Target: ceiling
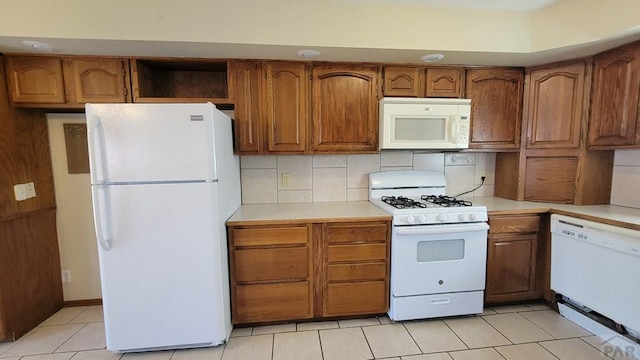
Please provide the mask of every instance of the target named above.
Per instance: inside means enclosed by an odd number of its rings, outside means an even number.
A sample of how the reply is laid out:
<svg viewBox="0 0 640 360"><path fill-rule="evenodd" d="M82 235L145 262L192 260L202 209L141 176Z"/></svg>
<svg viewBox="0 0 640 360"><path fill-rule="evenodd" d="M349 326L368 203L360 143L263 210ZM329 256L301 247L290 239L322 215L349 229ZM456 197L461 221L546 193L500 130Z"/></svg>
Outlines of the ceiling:
<svg viewBox="0 0 640 360"><path fill-rule="evenodd" d="M499 10L522 11L529 11L538 10L552 5L571 1L569 0L341 0L347 2L374 3L400 3L457 8L478 9Z"/></svg>

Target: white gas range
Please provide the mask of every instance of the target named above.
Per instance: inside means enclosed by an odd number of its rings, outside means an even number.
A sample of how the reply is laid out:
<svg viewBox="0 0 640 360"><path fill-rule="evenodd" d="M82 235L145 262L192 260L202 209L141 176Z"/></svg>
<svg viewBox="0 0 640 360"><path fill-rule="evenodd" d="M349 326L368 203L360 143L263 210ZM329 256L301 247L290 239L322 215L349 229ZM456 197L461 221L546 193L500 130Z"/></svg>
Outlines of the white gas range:
<svg viewBox="0 0 640 360"><path fill-rule="evenodd" d="M486 207L474 206L470 202L445 196L446 182L443 172L410 170L373 173L369 174L369 200L376 205L393 216L391 252L390 310L389 317L395 321L482 313L484 298L488 224Z"/></svg>

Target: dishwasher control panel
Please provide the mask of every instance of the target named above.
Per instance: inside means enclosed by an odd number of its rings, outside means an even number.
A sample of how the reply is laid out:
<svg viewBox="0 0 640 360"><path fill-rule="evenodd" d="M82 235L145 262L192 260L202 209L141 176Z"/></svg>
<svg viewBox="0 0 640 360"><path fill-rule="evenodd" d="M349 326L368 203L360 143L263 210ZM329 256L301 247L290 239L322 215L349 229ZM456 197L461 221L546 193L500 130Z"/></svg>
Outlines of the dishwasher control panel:
<svg viewBox="0 0 640 360"><path fill-rule="evenodd" d="M551 232L556 236L561 236L568 237L573 239L585 241L594 245L604 247L640 257L640 231L618 227L570 217L558 215L552 215Z"/></svg>

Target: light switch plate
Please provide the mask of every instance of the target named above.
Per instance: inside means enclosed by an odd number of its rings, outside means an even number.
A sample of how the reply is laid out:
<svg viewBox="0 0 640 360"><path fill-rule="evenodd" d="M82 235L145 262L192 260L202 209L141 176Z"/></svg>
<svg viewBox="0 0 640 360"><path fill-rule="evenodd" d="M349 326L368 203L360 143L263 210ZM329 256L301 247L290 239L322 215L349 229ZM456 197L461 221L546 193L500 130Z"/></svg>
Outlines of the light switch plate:
<svg viewBox="0 0 640 360"><path fill-rule="evenodd" d="M25 184L16 184L15 186L14 184L14 189L15 199L18 201L22 201L27 199L26 189Z"/></svg>

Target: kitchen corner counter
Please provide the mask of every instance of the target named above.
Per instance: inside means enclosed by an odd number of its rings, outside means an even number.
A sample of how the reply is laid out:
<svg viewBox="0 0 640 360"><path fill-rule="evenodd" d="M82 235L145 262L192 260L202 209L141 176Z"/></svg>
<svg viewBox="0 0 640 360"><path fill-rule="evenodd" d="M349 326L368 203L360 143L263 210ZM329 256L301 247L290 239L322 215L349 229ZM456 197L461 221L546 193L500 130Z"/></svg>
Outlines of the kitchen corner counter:
<svg viewBox="0 0 640 360"><path fill-rule="evenodd" d="M277 224L281 223L310 222L319 221L323 222L332 221L377 220L391 220L391 216L368 201L356 201L352 202L301 203L285 204L265 204L243 205L225 222L229 226L254 225Z"/></svg>
<svg viewBox="0 0 640 360"><path fill-rule="evenodd" d="M544 213L548 212L570 216L592 221L628 228L636 230L640 230L640 209L626 207L614 205L575 205L551 203L544 203L512 200L496 197L477 197L473 199L474 205L486 206L488 211L489 216L494 215L512 215L523 214Z"/></svg>

